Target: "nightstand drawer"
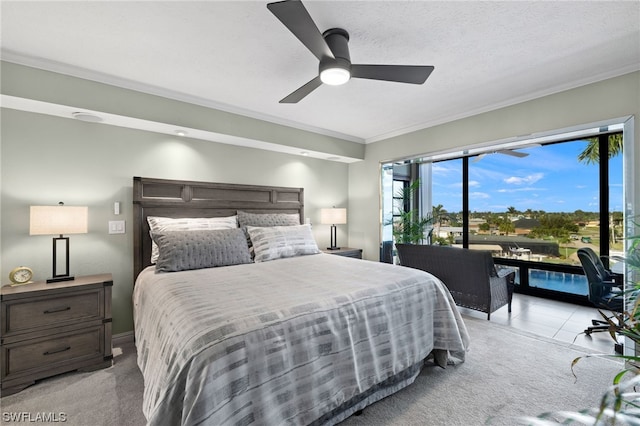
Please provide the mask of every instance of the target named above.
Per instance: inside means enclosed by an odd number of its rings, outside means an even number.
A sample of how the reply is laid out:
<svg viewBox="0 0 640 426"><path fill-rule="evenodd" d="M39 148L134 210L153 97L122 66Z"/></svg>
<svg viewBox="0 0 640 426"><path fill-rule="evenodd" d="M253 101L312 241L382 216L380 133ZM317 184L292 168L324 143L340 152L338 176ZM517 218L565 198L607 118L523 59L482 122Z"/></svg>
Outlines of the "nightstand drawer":
<svg viewBox="0 0 640 426"><path fill-rule="evenodd" d="M11 395L40 380L55 375L76 370L88 371L112 365L112 323L111 312L113 279L111 274L98 274L78 277L73 280L50 283L41 281L17 287L4 286L0 288L0 385L2 396Z"/></svg>
<svg viewBox="0 0 640 426"><path fill-rule="evenodd" d="M71 321L98 319L103 317L104 292L100 289L77 293L53 297L34 298L24 302L18 300L6 303L6 309L3 334L7 335L29 330L40 327L57 327Z"/></svg>
<svg viewBox="0 0 640 426"><path fill-rule="evenodd" d="M101 358L104 352L104 325L94 326L94 327L77 330L44 338L25 341L3 346L3 380L9 380L15 376L30 374L42 369L53 370L58 366L67 364L80 362L84 359Z"/></svg>

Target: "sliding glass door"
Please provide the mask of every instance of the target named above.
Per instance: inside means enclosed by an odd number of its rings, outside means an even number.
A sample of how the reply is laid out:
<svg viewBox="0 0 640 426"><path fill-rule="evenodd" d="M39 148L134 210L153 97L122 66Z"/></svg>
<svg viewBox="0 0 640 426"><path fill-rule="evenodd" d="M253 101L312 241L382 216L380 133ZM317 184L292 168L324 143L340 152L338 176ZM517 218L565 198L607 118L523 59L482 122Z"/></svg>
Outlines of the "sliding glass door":
<svg viewBox="0 0 640 426"><path fill-rule="evenodd" d="M434 215L431 243L487 250L493 253L496 263L519 267L518 285L521 292L585 303L588 289L576 252L581 247L592 247L599 255L621 254L624 249L622 143L621 132L603 132L592 136L568 138L551 142L528 144L519 148L490 150L477 154L439 160L421 160L385 165L387 173L393 181L402 174L402 181L408 184L420 178L424 193L429 193L430 205L423 205L422 211ZM420 163L429 163L428 173L423 172Z"/></svg>

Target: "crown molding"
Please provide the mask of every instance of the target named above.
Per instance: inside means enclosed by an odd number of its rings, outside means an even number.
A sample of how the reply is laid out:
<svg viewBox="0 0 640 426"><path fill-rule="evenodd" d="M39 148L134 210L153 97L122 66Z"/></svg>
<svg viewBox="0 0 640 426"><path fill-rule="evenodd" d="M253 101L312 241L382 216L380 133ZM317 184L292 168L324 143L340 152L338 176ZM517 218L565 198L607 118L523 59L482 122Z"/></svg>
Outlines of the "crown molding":
<svg viewBox="0 0 640 426"><path fill-rule="evenodd" d="M486 105L486 106L455 115L450 115L421 123L413 126L400 129L373 137L365 139L364 144L373 143L436 126L481 114L522 103L566 91L620 76L635 72L640 71L640 65L636 64L632 64L618 69L586 78L574 81L568 84L564 84L555 86L519 97L513 98L503 102Z"/></svg>

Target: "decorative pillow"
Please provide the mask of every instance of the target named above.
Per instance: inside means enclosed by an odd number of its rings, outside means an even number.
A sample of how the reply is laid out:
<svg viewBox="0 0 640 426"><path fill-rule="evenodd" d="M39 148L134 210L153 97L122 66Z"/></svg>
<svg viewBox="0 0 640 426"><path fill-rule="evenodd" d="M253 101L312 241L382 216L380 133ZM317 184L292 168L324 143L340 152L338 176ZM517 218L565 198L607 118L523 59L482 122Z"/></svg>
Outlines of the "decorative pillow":
<svg viewBox="0 0 640 426"><path fill-rule="evenodd" d="M299 214L277 213L250 213L242 211L237 211L239 225L245 232L250 251L251 256L254 257L254 250L250 236L246 231L248 226L259 227L288 226L293 226L300 225L300 219Z"/></svg>
<svg viewBox="0 0 640 426"><path fill-rule="evenodd" d="M175 218L148 216L147 220L149 224L151 234L160 232L171 231L206 230L232 229L238 227L237 216L224 217L202 218ZM151 263L156 263L158 256L158 248L156 242L152 241L152 246Z"/></svg>
<svg viewBox="0 0 640 426"><path fill-rule="evenodd" d="M285 226L289 226L300 225L300 219L299 214L275 213L250 213L242 211L237 211L239 227L245 227L249 226L258 227Z"/></svg>
<svg viewBox="0 0 640 426"><path fill-rule="evenodd" d="M293 257L321 253L312 234L310 225L306 225L288 226L256 227L248 226L247 231L252 241L255 255L254 262L263 262L283 258Z"/></svg>
<svg viewBox="0 0 640 426"><path fill-rule="evenodd" d="M153 240L158 244L159 254L156 265L156 270L162 272L170 272L251 263L251 259L244 233L240 228L235 229L190 231L169 231L152 233Z"/></svg>

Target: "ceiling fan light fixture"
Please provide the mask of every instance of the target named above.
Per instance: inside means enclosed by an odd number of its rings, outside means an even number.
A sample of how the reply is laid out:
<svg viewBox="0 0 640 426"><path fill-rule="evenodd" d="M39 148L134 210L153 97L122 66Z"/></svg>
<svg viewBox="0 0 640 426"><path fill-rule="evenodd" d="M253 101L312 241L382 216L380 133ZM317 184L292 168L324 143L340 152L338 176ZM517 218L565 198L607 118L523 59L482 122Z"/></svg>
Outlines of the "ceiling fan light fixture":
<svg viewBox="0 0 640 426"><path fill-rule="evenodd" d="M326 58L319 63L319 76L322 83L335 86L347 83L351 77L351 64L347 59L341 58Z"/></svg>
<svg viewBox="0 0 640 426"><path fill-rule="evenodd" d="M344 84L349 81L351 76L349 70L342 68L338 67L334 67L325 69L320 72L320 78L323 83L329 85L335 86Z"/></svg>

